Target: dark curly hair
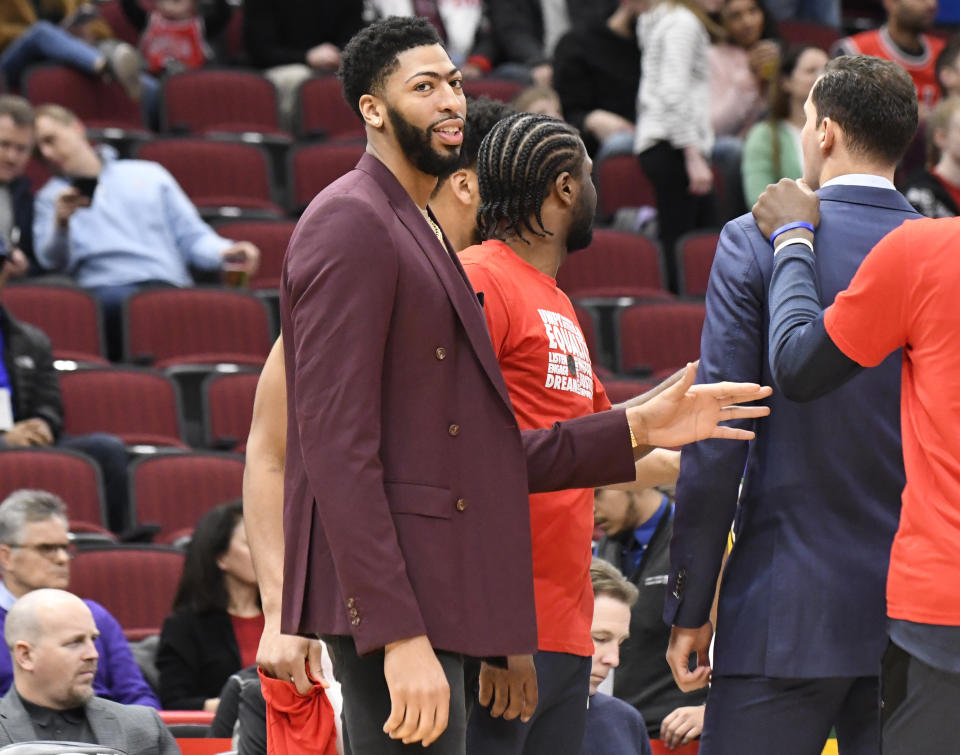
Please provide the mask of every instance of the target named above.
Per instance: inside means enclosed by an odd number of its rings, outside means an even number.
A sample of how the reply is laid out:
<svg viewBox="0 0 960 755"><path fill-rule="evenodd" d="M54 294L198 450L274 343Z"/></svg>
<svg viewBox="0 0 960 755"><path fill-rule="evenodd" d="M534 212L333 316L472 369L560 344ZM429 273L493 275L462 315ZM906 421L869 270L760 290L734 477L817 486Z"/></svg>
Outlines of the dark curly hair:
<svg viewBox="0 0 960 755"><path fill-rule="evenodd" d="M358 100L365 94L379 94L387 77L397 67L399 54L409 49L426 45L443 44L436 30L426 19L419 17L401 17L391 16L376 22L359 31L343 48L338 76L341 82L344 98L358 116L362 118Z"/></svg>
<svg viewBox="0 0 960 755"><path fill-rule="evenodd" d="M499 121L482 141L477 162L477 172L481 201L477 218L480 237L485 240L497 237L501 234L515 235L523 241L523 228L540 237L552 234L544 227L541 214L542 204L557 176L564 171L574 172L579 170L585 157L585 151L578 131L566 122L541 114L520 113ZM540 230L533 226L530 218L535 218Z"/></svg>

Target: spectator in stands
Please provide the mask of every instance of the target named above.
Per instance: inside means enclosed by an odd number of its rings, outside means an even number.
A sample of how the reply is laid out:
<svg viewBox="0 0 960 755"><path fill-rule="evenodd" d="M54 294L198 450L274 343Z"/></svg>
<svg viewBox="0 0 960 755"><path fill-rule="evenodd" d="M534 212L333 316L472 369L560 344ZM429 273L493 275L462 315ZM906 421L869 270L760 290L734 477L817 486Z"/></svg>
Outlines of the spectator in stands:
<svg viewBox="0 0 960 755"><path fill-rule="evenodd" d="M208 40L218 35L229 23L232 10L227 0L214 0L206 4L203 14L198 13L197 0L158 0L152 10L145 9L139 0L121 0L120 5L124 14L133 27L141 34L139 47L148 71L155 76L200 67L213 57Z"/></svg>
<svg viewBox="0 0 960 755"><path fill-rule="evenodd" d="M230 676L240 669L255 664L257 646L265 624L243 519L242 503L237 501L218 506L204 515L198 523L189 544L183 572L173 604L173 613L164 621L157 656L157 665L160 675L160 696L165 708L216 710L220 691Z"/></svg>
<svg viewBox="0 0 960 755"><path fill-rule="evenodd" d="M938 85L939 83L943 97L960 95L960 34L955 34L946 44L941 52L937 57L935 68Z"/></svg>
<svg viewBox="0 0 960 755"><path fill-rule="evenodd" d="M656 0L640 19L640 35L643 73L639 89L638 126L635 144L641 166L653 185L657 203L660 240L663 248L667 278L670 289L676 291L678 284L674 248L677 240L688 231L712 226L717 222L713 192L713 174L708 159L713 147L714 135L710 120L709 44L711 32L716 36L722 32L706 15L719 10L720 0Z"/></svg>
<svg viewBox="0 0 960 755"><path fill-rule="evenodd" d="M621 645L630 637L631 609L638 597L637 588L608 562L594 558L590 568L590 574L594 599L591 633L594 647L590 677L585 736L580 751L581 755L608 755L612 753L651 755L652 751L646 725L642 716L636 709L619 699L597 691L598 686L606 679L611 670L619 666Z"/></svg>
<svg viewBox="0 0 960 755"><path fill-rule="evenodd" d="M638 591L638 600L632 603L629 637L621 648L620 665L614 677L613 694L629 703L642 713L651 738L674 738L675 733L669 724L690 721L692 725L677 738L687 742L697 737L702 729L705 689L684 693L675 684L665 654L669 643L670 631L661 618L670 566L669 546L673 530L673 503L667 495L653 488L634 491L601 487L595 491L594 502L595 521L605 534L597 545L596 557L614 565Z"/></svg>
<svg viewBox="0 0 960 755"><path fill-rule="evenodd" d="M918 172L908 179L903 188L904 195L919 212L930 218L953 217L960 214L960 96L951 96L939 102L932 112L927 122L928 167Z"/></svg>
<svg viewBox="0 0 960 755"><path fill-rule="evenodd" d="M277 86L281 113L285 122L292 125L298 86L313 74L334 74L340 65L340 52L349 39L363 26L364 0L246 0L244 7L244 31L247 51L254 66L265 69L265 75Z"/></svg>
<svg viewBox="0 0 960 755"><path fill-rule="evenodd" d="M29 178L23 174L32 154L34 142L34 110L26 99L14 95L0 95L0 240L11 253L8 257L5 273L12 277L28 271L38 272L33 251L33 194Z"/></svg>
<svg viewBox="0 0 960 755"><path fill-rule="evenodd" d="M941 91L936 72L938 56L945 46L945 40L927 33L933 26L937 16L938 0L884 0L884 6L887 12L887 22L878 29L861 32L841 40L835 45L832 54L864 54L894 61L903 67L911 76L916 86L920 108L921 122L940 98Z"/></svg>
<svg viewBox="0 0 960 755"><path fill-rule="evenodd" d="M799 179L803 172L800 133L806 118L803 106L816 79L820 76L828 59L826 53L816 46L789 48L784 54L771 93L771 107L767 118L752 127L746 137L741 168L745 205L750 208L766 187L784 177Z"/></svg>
<svg viewBox="0 0 960 755"><path fill-rule="evenodd" d="M9 495L0 505L0 567L4 573L0 587L0 625L18 599L39 588L67 589L70 581L70 563L73 547L70 539L66 506L60 498L46 491L20 490ZM140 672L118 622L104 607L87 599L86 604L92 613L99 635L95 641L99 662L92 684L97 695L123 704L139 704L160 708L160 703ZM13 668L10 653L0 652L0 693L5 692L12 681Z"/></svg>
<svg viewBox="0 0 960 755"><path fill-rule="evenodd" d="M645 0L621 0L606 21L573 28L558 41L554 54L554 85L559 96L566 119L579 129L589 153L599 160L606 155L632 152L636 115L636 95L640 82L640 52L636 34L637 19L645 7Z"/></svg>
<svg viewBox="0 0 960 755"><path fill-rule="evenodd" d="M154 710L140 706L123 705L96 696L95 674L99 669L98 627L88 605L68 592L54 589L40 589L17 601L7 616L4 634L8 651L15 660L13 686L0 701L0 745L38 740L91 743L118 749L129 755L174 755L180 752L170 732Z"/></svg>
<svg viewBox="0 0 960 755"><path fill-rule="evenodd" d="M518 112L522 112L545 115L562 120L563 116L559 97L556 91L549 86L533 85L521 91L511 102L512 107Z"/></svg>
<svg viewBox="0 0 960 755"><path fill-rule="evenodd" d="M825 25L839 30L841 24L841 0L767 0L767 7L778 21L799 21Z"/></svg>
<svg viewBox="0 0 960 755"><path fill-rule="evenodd" d="M578 2L574 0L487 0L493 36L498 52L498 65L493 74L543 86L553 86L553 56L556 45L564 34L572 28L584 28L603 22L611 13L619 0L596 0L592 2Z"/></svg>
<svg viewBox="0 0 960 755"><path fill-rule="evenodd" d="M100 300L104 308L111 359L119 355L122 304L129 295L148 286L188 286L192 284L188 266L217 271L227 262L254 271L260 251L250 242L225 240L201 219L193 205L167 170L156 163L137 160L117 160L109 149L96 150L87 140L83 125L73 113L55 104L37 108L36 138L39 151L57 173L38 193L35 200L34 243L38 263L48 271L68 274ZM70 181L78 176L98 179L92 198L84 195Z"/></svg>
<svg viewBox="0 0 960 755"><path fill-rule="evenodd" d="M128 528L128 501L127 450L121 439L105 432L71 436L63 433L63 412L57 371L54 365L51 345L44 333L34 326L16 320L0 304L0 449L52 447L82 452L91 457L100 467L105 488L109 527L118 533ZM23 267L22 253L20 265L10 262L18 253L15 249L5 256L0 249L0 292L13 270Z"/></svg>
<svg viewBox="0 0 960 755"><path fill-rule="evenodd" d="M141 61L136 51L131 45L106 38L112 35L107 25L75 0L47 0L40 2L17 0L0 5L0 67L9 88L20 89L23 72L33 64L49 61L72 67L92 75L114 78L133 99L139 99L143 88L155 89L155 81L141 74ZM70 29L79 32L92 25L96 27L92 34L86 35L102 40L98 46L79 38Z"/></svg>
<svg viewBox="0 0 960 755"><path fill-rule="evenodd" d="M371 0L370 5L379 19L389 16L419 16L427 18L437 30L452 61L459 66L465 79L475 79L489 73L496 55L483 0Z"/></svg>

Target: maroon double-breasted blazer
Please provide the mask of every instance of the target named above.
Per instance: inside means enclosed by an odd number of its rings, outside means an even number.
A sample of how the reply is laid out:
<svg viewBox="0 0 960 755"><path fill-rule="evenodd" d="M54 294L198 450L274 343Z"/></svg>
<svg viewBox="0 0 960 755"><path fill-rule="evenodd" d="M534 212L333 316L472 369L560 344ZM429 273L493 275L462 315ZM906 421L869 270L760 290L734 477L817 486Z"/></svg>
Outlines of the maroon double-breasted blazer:
<svg viewBox="0 0 960 755"><path fill-rule="evenodd" d="M399 639L426 633L434 647L478 657L535 652L537 645L527 493L632 480L635 470L624 411L612 411L575 420L542 431L519 432L489 338L480 303L448 243L440 243L411 197L382 162L367 153L353 170L317 196L301 218L286 253L281 290L281 313L287 372L288 426L284 516L285 548L283 632L306 634L351 634L362 654Z"/></svg>

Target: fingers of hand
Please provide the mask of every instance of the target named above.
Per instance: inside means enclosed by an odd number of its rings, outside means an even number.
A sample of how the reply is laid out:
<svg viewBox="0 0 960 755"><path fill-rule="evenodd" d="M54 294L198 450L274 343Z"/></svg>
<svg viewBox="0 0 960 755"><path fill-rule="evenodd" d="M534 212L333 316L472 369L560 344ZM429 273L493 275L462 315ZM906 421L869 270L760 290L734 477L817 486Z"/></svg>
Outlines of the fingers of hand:
<svg viewBox="0 0 960 755"><path fill-rule="evenodd" d="M479 704L485 707L489 706L493 696L493 685L489 674L485 668L481 673L479 681L479 685L478 700Z"/></svg>
<svg viewBox="0 0 960 755"><path fill-rule="evenodd" d="M524 703L521 715L521 720L525 723L531 719L535 711L538 704L538 687L536 677L524 684Z"/></svg>
<svg viewBox="0 0 960 755"><path fill-rule="evenodd" d="M501 716L508 707L510 700L510 688L506 678L506 673L497 673L493 681L494 685L494 698L493 703L490 709L490 715L495 718Z"/></svg>

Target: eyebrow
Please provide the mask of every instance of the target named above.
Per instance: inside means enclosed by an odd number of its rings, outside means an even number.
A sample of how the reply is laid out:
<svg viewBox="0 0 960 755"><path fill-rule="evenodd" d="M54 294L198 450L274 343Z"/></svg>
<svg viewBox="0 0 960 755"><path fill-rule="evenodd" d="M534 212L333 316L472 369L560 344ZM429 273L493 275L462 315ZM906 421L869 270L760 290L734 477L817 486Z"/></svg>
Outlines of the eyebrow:
<svg viewBox="0 0 960 755"><path fill-rule="evenodd" d="M434 71L419 71L412 75L407 80L406 78L405 83L409 82L414 79L421 76L425 76L435 80L439 80L444 77L442 75ZM446 79L461 72L460 71L459 67L455 67L446 74Z"/></svg>

